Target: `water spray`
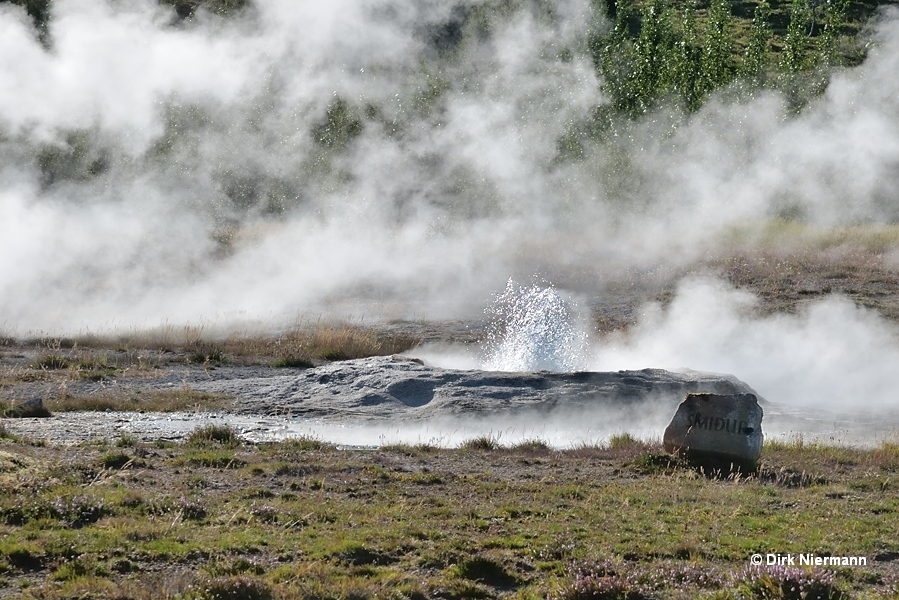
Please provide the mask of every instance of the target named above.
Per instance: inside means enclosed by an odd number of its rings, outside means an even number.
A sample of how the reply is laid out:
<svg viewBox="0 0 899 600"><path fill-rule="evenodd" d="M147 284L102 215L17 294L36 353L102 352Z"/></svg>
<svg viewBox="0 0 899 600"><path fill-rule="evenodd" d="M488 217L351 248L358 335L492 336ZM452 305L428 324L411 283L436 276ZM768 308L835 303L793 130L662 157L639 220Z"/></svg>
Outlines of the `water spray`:
<svg viewBox="0 0 899 600"><path fill-rule="evenodd" d="M543 287L535 284L527 287L518 285L510 278L503 292L495 296L492 303L485 311L488 317L487 334L482 345L483 365L486 370L507 371L547 371L570 372L585 369L587 335L577 324L577 306L563 297L553 286Z"/></svg>

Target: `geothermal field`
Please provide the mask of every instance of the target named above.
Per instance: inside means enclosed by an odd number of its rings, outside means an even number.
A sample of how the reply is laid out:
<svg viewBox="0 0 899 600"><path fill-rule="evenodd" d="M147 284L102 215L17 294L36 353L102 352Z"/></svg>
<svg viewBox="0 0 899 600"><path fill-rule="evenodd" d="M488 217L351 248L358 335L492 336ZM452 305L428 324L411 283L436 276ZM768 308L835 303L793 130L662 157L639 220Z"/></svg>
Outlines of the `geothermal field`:
<svg viewBox="0 0 899 600"><path fill-rule="evenodd" d="M895 1L467 0L459 3L398 0L0 0L0 598L443 598L873 598L899 595L896 473L899 461L899 10ZM663 450L661 437L686 393L753 394L764 412L762 461L751 472L711 473Z"/></svg>

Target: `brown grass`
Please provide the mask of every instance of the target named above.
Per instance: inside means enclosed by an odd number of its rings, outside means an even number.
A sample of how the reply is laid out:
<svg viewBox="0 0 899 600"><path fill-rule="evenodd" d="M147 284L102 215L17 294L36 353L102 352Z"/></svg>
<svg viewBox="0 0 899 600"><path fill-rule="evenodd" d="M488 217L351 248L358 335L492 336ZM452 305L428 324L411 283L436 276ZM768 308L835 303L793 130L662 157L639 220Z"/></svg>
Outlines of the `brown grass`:
<svg viewBox="0 0 899 600"><path fill-rule="evenodd" d="M277 336L258 336L254 337L234 336L219 343L226 355L248 357L256 356L263 360L278 363L306 361L312 365L326 361L345 360L375 356L397 354L415 347L420 341L416 338L405 336L393 336L381 334L375 329L349 325L332 325L324 324L309 328L297 328Z"/></svg>
<svg viewBox="0 0 899 600"><path fill-rule="evenodd" d="M187 386L178 389L164 390L134 391L125 394L110 392L88 395L75 395L64 392L46 399L44 405L52 412L99 411L133 411L172 412L210 410L224 406L228 400L227 396L196 391Z"/></svg>
<svg viewBox="0 0 899 600"><path fill-rule="evenodd" d="M349 324L300 324L279 335L251 334L234 334L223 336L204 332L203 327L165 327L146 331L107 335L88 333L73 337L61 338L42 337L25 340L17 344L19 350L29 351L33 357L25 368L34 377L34 372L64 372L70 377L90 378L124 374L124 371L141 371L175 363L210 363L269 364L273 366L311 366L325 362L401 353L418 345L419 339L411 336L387 334L373 328ZM25 373L18 373L17 378L29 376ZM0 372L0 386L4 376ZM17 376L7 372L6 377Z"/></svg>

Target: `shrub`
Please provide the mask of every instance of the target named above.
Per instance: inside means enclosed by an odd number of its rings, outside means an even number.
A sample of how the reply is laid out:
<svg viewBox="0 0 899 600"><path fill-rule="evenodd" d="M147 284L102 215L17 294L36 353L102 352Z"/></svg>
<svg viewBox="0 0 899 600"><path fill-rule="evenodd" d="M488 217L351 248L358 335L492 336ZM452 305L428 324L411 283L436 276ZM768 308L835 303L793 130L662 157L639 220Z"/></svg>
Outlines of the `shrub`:
<svg viewBox="0 0 899 600"><path fill-rule="evenodd" d="M274 523L278 521L279 517L279 513L277 508L266 503L266 504L259 505L254 501L250 509L250 514L257 520L264 523Z"/></svg>
<svg viewBox="0 0 899 600"><path fill-rule="evenodd" d="M192 520L199 521L203 519L207 516L207 511L203 504L199 499L191 500L182 495L174 505L174 508L178 510L184 520Z"/></svg>
<svg viewBox="0 0 899 600"><path fill-rule="evenodd" d="M94 523L104 516L109 512L103 499L98 499L94 497L85 495L75 495L70 497L58 496L52 508L57 518L68 523L72 528L79 528Z"/></svg>
<svg viewBox="0 0 899 600"><path fill-rule="evenodd" d="M548 600L586 600L590 599L605 600L641 600L650 598L639 586L635 578L630 576L609 560L604 560L588 565L576 565L571 567L570 581L554 594L548 595Z"/></svg>
<svg viewBox="0 0 899 600"><path fill-rule="evenodd" d="M41 398L38 397L31 400L18 404L4 403L0 404L0 417L13 418L44 418L52 416L51 412L45 407Z"/></svg>
<svg viewBox="0 0 899 600"><path fill-rule="evenodd" d="M639 600L666 596L658 592L664 590L679 590L689 586L701 589L720 589L729 582L710 569L689 564L664 564L649 566L631 563L617 563L607 559L589 563L574 564L569 567L570 579L556 594L549 596L550 600L580 600L584 599L631 600Z"/></svg>
<svg viewBox="0 0 899 600"><path fill-rule="evenodd" d="M346 149L352 141L362 133L364 128L363 122L355 113L349 104L341 98L336 98L327 108L325 118L313 127L312 132L313 141L323 147L340 151Z"/></svg>

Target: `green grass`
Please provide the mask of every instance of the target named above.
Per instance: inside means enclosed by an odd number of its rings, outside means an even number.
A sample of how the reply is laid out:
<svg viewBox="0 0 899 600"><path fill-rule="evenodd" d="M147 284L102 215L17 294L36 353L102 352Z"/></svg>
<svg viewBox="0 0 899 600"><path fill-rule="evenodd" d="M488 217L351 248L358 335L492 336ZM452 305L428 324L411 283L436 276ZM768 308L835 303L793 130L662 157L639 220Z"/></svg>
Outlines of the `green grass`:
<svg viewBox="0 0 899 600"><path fill-rule="evenodd" d="M22 459L0 460L0 574L7 588L21 590L25 598L157 598L164 581L169 598L575 598L602 597L597 573L615 572L621 595L644 589L651 598L758 597L765 576L776 583L776 574L743 573L752 552L807 553L868 556L868 566L834 571L831 590L857 597L888 596L895 586L889 563L873 557L899 551L899 491L893 483L899 449L894 443L867 450L786 442L767 443L758 475L710 479L676 460L663 461L661 449L652 443L591 446L588 460L581 449L551 450L529 443L479 451L397 446L364 451L344 451L309 438L260 445L236 444L226 428L203 428L185 442L160 448L134 441L125 446L35 447L4 439L3 454ZM804 481L774 474L810 473Z"/></svg>
<svg viewBox="0 0 899 600"><path fill-rule="evenodd" d="M219 445L231 448L239 446L241 442L235 429L227 425L217 425L214 424L195 428L186 438L186 443L191 446L206 447L211 444L215 445Z"/></svg>
<svg viewBox="0 0 899 600"><path fill-rule="evenodd" d="M613 450L620 449L627 449L634 448L641 449L646 447L646 444L625 431L621 433L613 434L609 439L607 443L608 448Z"/></svg>

